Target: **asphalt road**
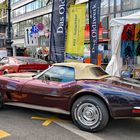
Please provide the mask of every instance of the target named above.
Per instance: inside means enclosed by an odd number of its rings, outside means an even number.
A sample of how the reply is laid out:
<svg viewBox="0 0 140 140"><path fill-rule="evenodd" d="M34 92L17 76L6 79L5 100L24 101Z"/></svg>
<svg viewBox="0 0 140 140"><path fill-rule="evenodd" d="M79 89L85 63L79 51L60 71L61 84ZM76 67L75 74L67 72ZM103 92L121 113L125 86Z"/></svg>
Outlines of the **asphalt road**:
<svg viewBox="0 0 140 140"><path fill-rule="evenodd" d="M0 139L5 140L140 140L140 118L130 119L116 120L112 120L110 121L108 126L102 131L97 133L90 133L79 130L71 121L70 117L68 116L55 114L47 112L29 109L22 108L18 107L5 106L5 108L1 110L0 111Z"/></svg>

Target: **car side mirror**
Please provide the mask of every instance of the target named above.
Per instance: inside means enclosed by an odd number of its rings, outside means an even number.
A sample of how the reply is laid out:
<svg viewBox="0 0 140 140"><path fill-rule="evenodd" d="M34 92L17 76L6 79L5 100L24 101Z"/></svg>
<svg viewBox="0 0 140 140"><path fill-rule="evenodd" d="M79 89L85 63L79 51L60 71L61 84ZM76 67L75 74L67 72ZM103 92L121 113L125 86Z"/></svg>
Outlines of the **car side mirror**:
<svg viewBox="0 0 140 140"><path fill-rule="evenodd" d="M48 81L49 80L50 82L51 78L50 75L44 75L43 78L43 80Z"/></svg>

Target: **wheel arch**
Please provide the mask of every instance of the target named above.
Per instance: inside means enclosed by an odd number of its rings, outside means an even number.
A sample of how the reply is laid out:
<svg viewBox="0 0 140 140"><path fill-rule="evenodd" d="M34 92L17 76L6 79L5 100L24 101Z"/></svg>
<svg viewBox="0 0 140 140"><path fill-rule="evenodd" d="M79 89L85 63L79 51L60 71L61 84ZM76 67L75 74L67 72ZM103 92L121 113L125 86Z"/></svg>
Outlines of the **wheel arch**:
<svg viewBox="0 0 140 140"><path fill-rule="evenodd" d="M72 97L72 98L69 104L69 111L71 112L72 107L75 101L79 98L81 98L81 97L90 95L98 98L104 103L108 111L110 117L114 116L112 114L112 112L108 104L108 101L99 94L98 94L94 92L86 91L88 92L81 92Z"/></svg>

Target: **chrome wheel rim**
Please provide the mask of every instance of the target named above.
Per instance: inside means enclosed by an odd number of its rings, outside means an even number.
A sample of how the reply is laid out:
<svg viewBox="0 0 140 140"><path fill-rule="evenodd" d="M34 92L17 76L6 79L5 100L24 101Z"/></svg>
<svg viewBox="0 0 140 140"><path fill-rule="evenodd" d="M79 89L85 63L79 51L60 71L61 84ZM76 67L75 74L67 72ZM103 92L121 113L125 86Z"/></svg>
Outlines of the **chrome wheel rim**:
<svg viewBox="0 0 140 140"><path fill-rule="evenodd" d="M86 103L82 104L78 107L77 112L76 114L78 119L83 125L90 126L95 126L99 125L101 118L102 120L102 115L101 111L99 107L94 105L94 104L89 103Z"/></svg>

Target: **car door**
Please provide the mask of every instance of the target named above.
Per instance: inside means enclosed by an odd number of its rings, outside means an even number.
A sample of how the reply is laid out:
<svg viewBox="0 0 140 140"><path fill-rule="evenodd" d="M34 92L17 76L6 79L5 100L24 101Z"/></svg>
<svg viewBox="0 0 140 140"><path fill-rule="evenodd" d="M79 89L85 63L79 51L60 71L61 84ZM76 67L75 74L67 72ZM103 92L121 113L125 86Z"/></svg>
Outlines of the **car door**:
<svg viewBox="0 0 140 140"><path fill-rule="evenodd" d="M74 68L69 67L57 66L52 66L51 68L42 73L37 76L32 80L27 82L23 87L21 91L21 94L23 94L25 98L24 98L23 102L26 103L37 105L52 107L60 108L64 108L68 105L68 101L70 97L76 90L76 83L74 76Z"/></svg>

